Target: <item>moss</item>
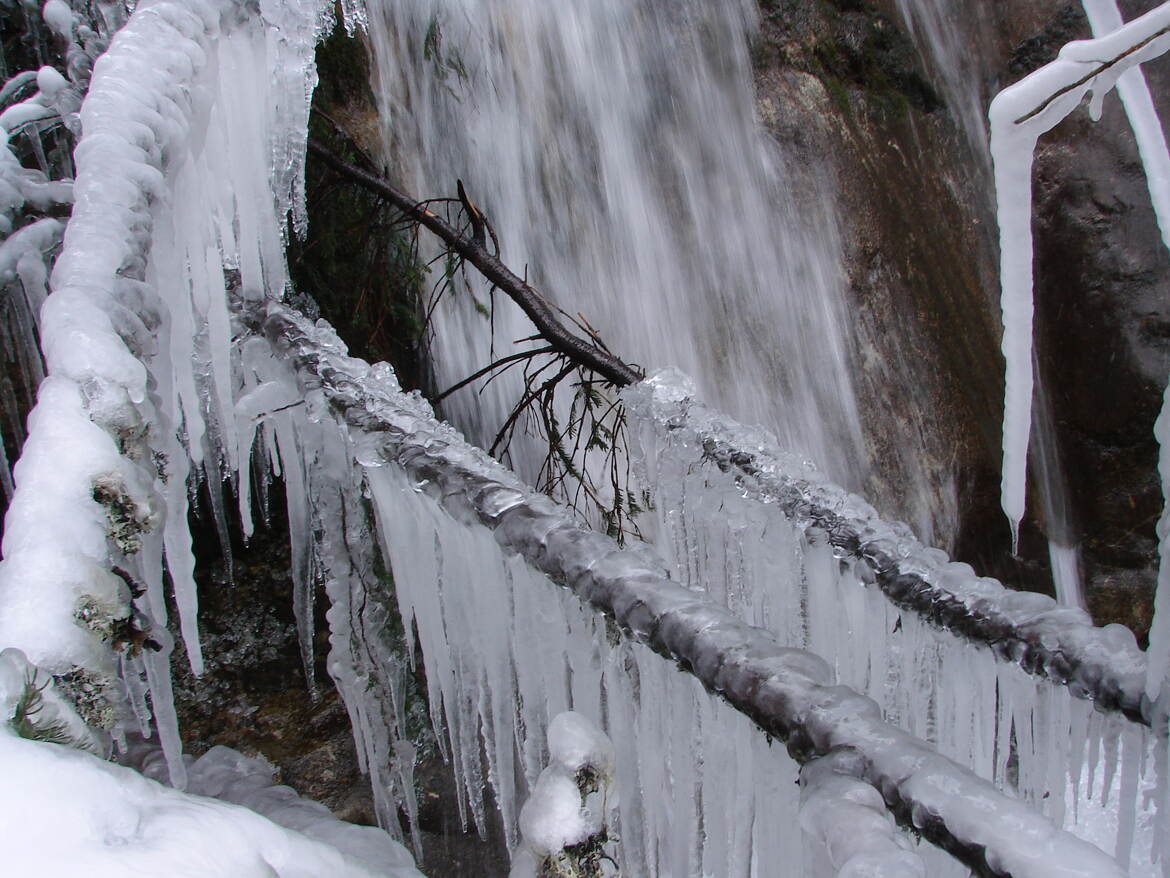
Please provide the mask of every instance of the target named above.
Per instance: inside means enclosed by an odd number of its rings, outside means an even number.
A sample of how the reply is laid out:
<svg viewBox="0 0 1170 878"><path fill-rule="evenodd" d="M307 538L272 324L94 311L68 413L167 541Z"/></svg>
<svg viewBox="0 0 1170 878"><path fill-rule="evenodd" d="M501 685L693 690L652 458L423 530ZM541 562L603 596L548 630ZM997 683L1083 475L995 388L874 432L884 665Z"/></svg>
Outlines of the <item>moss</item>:
<svg viewBox="0 0 1170 878"><path fill-rule="evenodd" d="M780 64L817 76L824 84L836 108L848 117L857 108L897 120L914 110L929 114L943 105L941 99L919 69L917 55L910 40L891 19L863 0L821 0L815 4L802 0L765 0L761 5L763 24L753 55L759 65L769 63L767 59L778 58ZM851 99L854 93L861 99L860 103Z"/></svg>
<svg viewBox="0 0 1170 878"><path fill-rule="evenodd" d="M427 268L415 257L412 238L396 226L398 214L369 192L332 174L310 155L306 176L309 222L306 238L291 241L288 250L291 277L297 290L313 299L323 317L332 323L353 354L368 361L390 361L406 389L420 386L423 325L421 302L427 283ZM378 112L369 84L369 57L363 42L338 29L318 47L317 60L321 83L314 95L309 135L355 165L368 167L377 161L380 148Z"/></svg>

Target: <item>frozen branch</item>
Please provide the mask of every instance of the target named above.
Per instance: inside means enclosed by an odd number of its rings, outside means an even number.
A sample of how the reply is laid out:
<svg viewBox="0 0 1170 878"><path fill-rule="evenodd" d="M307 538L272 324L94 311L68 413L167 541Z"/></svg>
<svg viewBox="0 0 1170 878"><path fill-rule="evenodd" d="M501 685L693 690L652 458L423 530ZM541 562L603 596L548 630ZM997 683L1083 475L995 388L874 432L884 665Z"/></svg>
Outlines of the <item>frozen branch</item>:
<svg viewBox="0 0 1170 878"><path fill-rule="evenodd" d="M382 459L404 470L412 486L462 522L476 522L492 531L497 543L616 621L623 631L689 672L769 734L787 743L790 754L801 763L842 750L853 756L840 762L878 790L900 822L953 854L980 876L1122 878L1120 866L1098 849L1062 831L1023 802L1003 795L991 784L934 751L926 743L884 722L875 703L847 687L833 685L826 663L808 652L781 647L770 632L748 625L711 600L670 580L647 551L623 550L612 539L586 528L565 509L526 487L518 478L425 413L418 399L406 395L365 363L330 352L332 332L318 328L282 305L272 303L248 316L293 365L306 392L321 393L341 424L371 453L375 444Z"/></svg>

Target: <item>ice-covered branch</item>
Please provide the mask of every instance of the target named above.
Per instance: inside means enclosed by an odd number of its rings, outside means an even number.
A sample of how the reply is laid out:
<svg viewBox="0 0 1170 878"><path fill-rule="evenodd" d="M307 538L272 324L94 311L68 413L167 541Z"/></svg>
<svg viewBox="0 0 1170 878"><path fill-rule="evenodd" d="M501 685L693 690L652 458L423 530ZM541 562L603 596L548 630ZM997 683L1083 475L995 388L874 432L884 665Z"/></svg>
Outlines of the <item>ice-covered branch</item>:
<svg viewBox="0 0 1170 878"><path fill-rule="evenodd" d="M24 203L76 201L40 314L41 347L48 373L39 391L8 511L0 567L0 647L19 647L41 668L71 680L72 694L92 727L119 735L135 721L148 731L152 712L177 783L184 777L171 701L164 557L193 671L201 671L187 506L188 477L200 470L217 484L236 476L231 324L227 310L223 265L237 265L249 296L281 295L285 268L280 227L298 192L313 52L322 12L316 0L257 9L225 0L141 2L95 66L79 117L85 131L74 154L75 186L56 186L20 168L4 150L0 206L7 215ZM69 124L76 98L58 72L45 67L35 75L38 93L5 111L4 124L19 125L50 108ZM88 59L101 41L64 3L45 5L45 19L70 49L70 76L89 79ZM20 229L0 248L0 273L22 271L18 244L44 248L61 232L59 222L47 219ZM124 635L140 622L155 626L149 638L158 651L125 648Z"/></svg>
<svg viewBox="0 0 1170 878"><path fill-rule="evenodd" d="M708 408L693 398L693 387L676 373L663 372L626 392L633 413L669 431L679 445L695 449L693 467L709 466L733 476L738 490L762 504L778 509L800 527L813 530L833 547L838 557L861 561L887 597L899 607L913 611L932 624L991 647L1002 658L1019 663L1025 670L1067 685L1076 696L1091 699L1100 710L1119 710L1136 721L1147 722L1142 696L1146 660L1129 633L1120 626L1094 627L1083 610L1059 607L1049 596L1008 589L992 578L978 577L969 565L949 561L944 552L921 545L904 525L885 523L865 500L796 466L757 428L746 428Z"/></svg>
<svg viewBox="0 0 1170 878"><path fill-rule="evenodd" d="M1038 138L1075 110L1087 95L1092 95L1090 111L1094 119L1099 118L1104 97L1128 70L1170 49L1170 3L1166 3L1112 32L1092 40L1068 43L1056 59L1000 93L991 104L991 149L994 160L1000 234L1001 302L1004 330L1002 349L1007 364L1003 432L1002 506L1012 528L1014 552L1025 508L1026 476L1033 387L1032 358L1033 291L1032 258L1033 250L1031 168Z"/></svg>
<svg viewBox="0 0 1170 878"><path fill-rule="evenodd" d="M422 516L486 527L498 544L615 620L630 635L688 671L767 732L787 742L790 753L802 761L843 749L857 754L846 763L880 791L899 820L959 857L981 875L1121 877L1122 869L1099 850L1058 829L1024 803L1008 797L961 766L939 755L923 742L884 722L875 703L843 686L833 685L826 663L806 651L781 648L769 632L745 624L711 600L668 579L661 562L645 550L621 549L613 540L583 527L568 511L529 489L480 450L466 444L454 430L435 421L424 401L401 393L385 371L347 357L328 327L313 326L284 307L269 302L267 313L252 313L275 348L295 364L306 393L344 425L371 480L382 466L400 467L414 493L430 501L412 500ZM441 686L440 672L428 670L428 685ZM418 599L434 604L444 598L428 591ZM416 536L407 543L416 556L421 545ZM459 565L459 559L440 556L437 563ZM436 625L432 610L420 626ZM489 602L496 607L507 598L492 595ZM426 521L418 522L419 537L426 533ZM439 578L457 580L454 571ZM510 742L503 755L512 758ZM454 712L455 701L443 701Z"/></svg>

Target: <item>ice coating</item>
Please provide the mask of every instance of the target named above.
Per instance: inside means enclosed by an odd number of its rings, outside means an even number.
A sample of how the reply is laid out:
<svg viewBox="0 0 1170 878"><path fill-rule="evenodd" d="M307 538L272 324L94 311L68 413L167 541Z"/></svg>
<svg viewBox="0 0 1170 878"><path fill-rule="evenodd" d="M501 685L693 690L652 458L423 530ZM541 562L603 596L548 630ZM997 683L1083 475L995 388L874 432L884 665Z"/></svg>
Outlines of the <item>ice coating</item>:
<svg viewBox="0 0 1170 878"><path fill-rule="evenodd" d="M581 712L605 730L615 744L623 867L636 874L686 871L693 856L721 864L711 873L742 874L744 858L774 850L772 840L721 822L743 811L727 782L740 777L757 793L767 787L768 760L753 748L760 734L722 703L709 697L645 648L670 657L804 759L844 747L862 755L856 764L896 814L963 859L1013 876L1123 875L1115 859L1058 828L1025 802L1004 796L993 785L882 720L877 704L846 687L833 685L833 671L812 653L780 647L772 634L746 624L708 598L667 578L663 562L646 549L621 549L608 538L584 529L567 511L529 489L450 428L435 421L421 398L402 394L386 374L345 356L329 328L310 324L270 302L263 332L293 364L310 399L321 393L334 420L350 435L375 508L384 549L392 565L404 628L417 627L433 715L441 704L447 723L438 728L462 777L464 807L479 822L482 806L479 729L483 729L487 776L509 827L517 798L512 742L516 742L524 773L532 784L542 765L537 736L553 714L567 708ZM583 601L607 613L637 642L611 637ZM768 809L799 806L782 781L766 797ZM712 845L695 853L692 844L701 823ZM656 791L688 788L702 786L701 797Z"/></svg>
<svg viewBox="0 0 1170 878"><path fill-rule="evenodd" d="M5 110L4 124L26 124L45 110L71 124L79 88L90 82L79 116L85 132L75 151L75 185L54 184L19 167L8 149L0 150L0 198L7 223L20 207L76 202L39 316L40 342L49 379L42 384L22 459L17 464L0 569L0 646L20 647L36 662L57 673L80 667L100 691L100 714L86 719L118 732L131 715L122 695L127 690L142 722L141 678L148 680L155 719L177 784L184 778L170 691L163 571L165 557L193 670L201 671L187 506L187 481L191 471L216 483L235 478L238 466L231 326L223 267L237 265L249 296L281 296L285 281L281 228L301 189L305 105L315 79L310 56L323 15L317 2L277 4L258 17L225 0L141 2L89 75L88 60L103 43L64 3L54 0L44 7L45 20L70 45L68 78L49 68L35 73L36 94ZM37 296L36 255L56 240L61 224L46 219L20 228L0 246L0 273L28 280ZM125 579L145 594L135 604L164 650L115 664L109 625L130 613ZM119 668L132 677L124 691L115 681ZM112 577L111 564L125 571L123 578Z"/></svg>
<svg viewBox="0 0 1170 878"><path fill-rule="evenodd" d="M808 762L801 770L801 805L800 818L802 829L817 840L828 862L822 867L826 873L845 878L927 878L926 866L906 837L898 832L879 791L856 778L857 771L846 764L852 755L844 750Z"/></svg>
<svg viewBox="0 0 1170 878"><path fill-rule="evenodd" d="M1135 66L1118 79L1117 88L1136 140L1163 242L1170 248L1170 157L1163 129L1142 71ZM1155 604L1155 616L1150 636L1149 665L1146 693L1151 702L1158 699L1170 666L1170 590L1170 524L1164 511L1158 525L1160 562ZM1123 20L1115 0L1081 0L1096 37L1121 28ZM1170 441L1170 416L1165 399L1162 411L1155 425L1155 435L1160 445L1159 468L1164 498L1170 497L1170 463L1167 459L1167 445Z"/></svg>
<svg viewBox="0 0 1170 878"><path fill-rule="evenodd" d="M1039 137L1077 108L1088 94L1092 97L1090 112L1098 119L1102 98L1128 70L1170 49L1170 35L1161 32L1170 24L1170 6L1163 4L1129 23L1095 39L1070 43L1063 47L1057 59L999 93L989 109L1000 240L1001 302L1004 330L1002 349L1006 362L1001 503L1012 529L1014 553L1025 508L1026 471L1033 385L1032 358L1032 215L1031 174L1033 156ZM1150 158L1160 161L1154 138L1146 137ZM1146 133L1152 135L1150 121L1139 115ZM1093 6L1093 17L1103 22L1103 11Z"/></svg>
<svg viewBox="0 0 1170 878"><path fill-rule="evenodd" d="M1169 710L1165 702L1166 682L1170 669L1170 499L1165 504L1157 525L1160 561L1153 618L1150 635L1149 660L1145 691L1151 702L1162 700L1157 708L1159 720L1164 723ZM1164 498L1170 498L1170 385L1164 395L1163 405L1155 426L1155 434L1159 442L1159 474L1162 482Z"/></svg>
<svg viewBox="0 0 1170 878"><path fill-rule="evenodd" d="M739 425L699 403L687 377L668 370L625 392L638 443L635 453L642 484L652 485L657 522L641 522L684 585L710 595L746 622L770 629L783 646L804 648L831 657L839 679L875 700L888 720L932 742L942 752L1025 799L1074 832L1127 855L1152 870L1164 850L1149 828L1158 824L1161 806L1137 788L1164 788L1155 763L1165 744L1142 724L1152 718L1143 696L1146 662L1131 633L1120 626L1093 627L1084 611L1059 607L1047 596L1014 592L918 542L904 525L884 523L862 499L822 480L807 462L782 454L766 431ZM1115 759L1121 749L1154 758L1124 763L1126 794L1091 787L1100 762ZM1109 821L1101 818L1101 798L1126 803Z"/></svg>

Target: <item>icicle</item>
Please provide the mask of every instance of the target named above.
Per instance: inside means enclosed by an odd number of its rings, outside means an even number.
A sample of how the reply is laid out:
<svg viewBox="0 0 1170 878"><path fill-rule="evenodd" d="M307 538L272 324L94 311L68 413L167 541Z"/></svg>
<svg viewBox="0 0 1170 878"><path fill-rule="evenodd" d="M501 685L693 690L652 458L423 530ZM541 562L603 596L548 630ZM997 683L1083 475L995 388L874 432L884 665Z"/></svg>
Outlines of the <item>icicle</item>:
<svg viewBox="0 0 1170 878"><path fill-rule="evenodd" d="M1159 444L1159 473L1162 483L1165 501L1163 511L1157 526L1157 534L1159 541L1160 564L1155 598L1154 615L1150 634L1149 661L1147 672L1146 693L1151 702L1157 702L1164 691L1164 687L1170 668L1170 384L1164 394L1163 406L1155 424L1154 432ZM1163 704L1159 709L1158 722L1166 724L1167 707Z"/></svg>
<svg viewBox="0 0 1170 878"><path fill-rule="evenodd" d="M1127 70L1165 51L1170 41L1156 34L1170 22L1170 7L1162 6L1104 37L1065 46L1058 59L998 94L991 104L991 152L994 159L1001 255L1001 301L1004 329L1002 348L1006 363L1001 501L1012 530L1013 553L1018 549L1018 528L1024 515L1028 441L1031 423L1032 386L1032 287L1031 168L1037 139L1074 110L1088 93L1094 95L1094 111L1099 115L1100 99ZM1105 68L1100 60L1117 57L1120 61ZM1100 72L1095 76L1086 76L1095 66ZM1146 41L1139 50L1125 53Z"/></svg>

